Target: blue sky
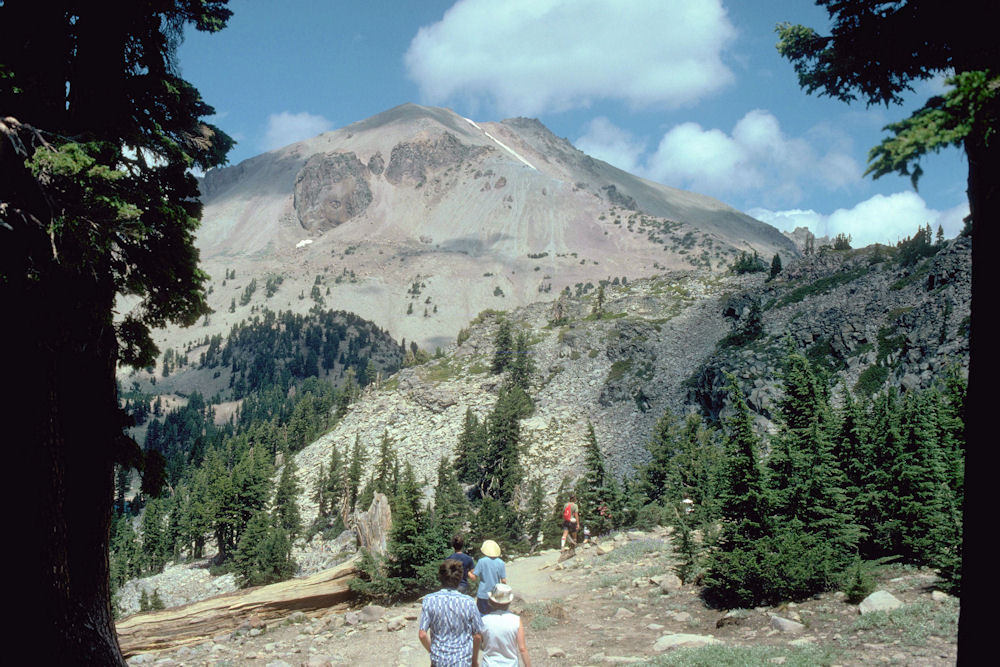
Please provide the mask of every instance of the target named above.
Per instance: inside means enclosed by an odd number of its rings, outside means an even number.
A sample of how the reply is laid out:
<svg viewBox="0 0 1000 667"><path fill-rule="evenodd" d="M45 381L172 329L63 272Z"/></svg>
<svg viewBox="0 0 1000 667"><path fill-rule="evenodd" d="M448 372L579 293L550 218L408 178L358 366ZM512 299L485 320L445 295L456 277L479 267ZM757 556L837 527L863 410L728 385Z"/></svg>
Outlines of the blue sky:
<svg viewBox="0 0 1000 667"><path fill-rule="evenodd" d="M376 0L362 3L327 0L230 0L234 15L226 29L212 36L189 30L177 56L181 74L197 86L217 112L214 122L240 142L230 155L231 163L368 117L405 102L447 107L478 122L532 116L585 152L649 179L712 196L785 230L804 224L820 235L851 234L856 246L873 242L894 242L928 222L954 237L968 208L965 194L966 162L960 150L952 149L926 159L918 193L905 177L887 176L876 181L863 176L868 150L883 137L882 127L907 115L945 87L942 80L918 82L902 107L869 107L804 94L790 64L777 55L775 25L783 20L827 30L827 13L807 0Z"/></svg>

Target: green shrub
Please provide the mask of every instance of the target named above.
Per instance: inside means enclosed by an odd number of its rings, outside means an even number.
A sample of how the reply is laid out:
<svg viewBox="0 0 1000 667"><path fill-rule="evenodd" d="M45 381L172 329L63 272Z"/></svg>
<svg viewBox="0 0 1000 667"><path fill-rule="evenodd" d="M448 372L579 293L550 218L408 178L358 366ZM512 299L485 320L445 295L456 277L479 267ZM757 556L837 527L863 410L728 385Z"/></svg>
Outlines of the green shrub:
<svg viewBox="0 0 1000 667"><path fill-rule="evenodd" d="M889 367L875 364L870 366L863 371L860 376L854 387L854 392L860 396L870 397L879 391L885 382L889 375Z"/></svg>

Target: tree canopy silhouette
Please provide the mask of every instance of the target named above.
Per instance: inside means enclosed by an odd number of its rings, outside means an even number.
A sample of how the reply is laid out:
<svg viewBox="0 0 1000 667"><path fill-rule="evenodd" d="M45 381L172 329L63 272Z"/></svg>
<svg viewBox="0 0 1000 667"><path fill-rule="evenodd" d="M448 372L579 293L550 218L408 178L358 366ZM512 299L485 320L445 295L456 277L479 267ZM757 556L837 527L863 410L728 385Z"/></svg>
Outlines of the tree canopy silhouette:
<svg viewBox="0 0 1000 667"><path fill-rule="evenodd" d="M149 331L170 322L188 325L209 312L193 234L201 214L197 181L189 171L221 165L234 141L202 118L215 112L178 73L174 56L186 25L211 33L224 27L231 14L224 0L108 0L100 2L7 0L0 5L0 305L13 326L5 332L20 382L9 408L23 430L19 476L31 485L33 498L25 551L16 578L41 588L30 592L42 615L31 619L50 660L62 664L124 664L115 636L108 590L108 543L114 463L138 465L138 445L122 433L129 420L119 408L115 377L116 365L150 366L158 352Z"/></svg>

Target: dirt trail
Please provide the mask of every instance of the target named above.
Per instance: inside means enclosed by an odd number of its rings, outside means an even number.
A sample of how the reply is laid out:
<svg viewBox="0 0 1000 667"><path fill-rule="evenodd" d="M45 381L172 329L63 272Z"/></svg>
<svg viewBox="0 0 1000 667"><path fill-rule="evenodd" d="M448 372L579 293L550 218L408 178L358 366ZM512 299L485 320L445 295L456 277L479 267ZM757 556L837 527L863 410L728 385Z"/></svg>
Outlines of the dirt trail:
<svg viewBox="0 0 1000 667"><path fill-rule="evenodd" d="M858 607L846 602L842 593L823 594L797 604L747 610L732 614L705 606L696 586L682 584L671 574L675 559L667 530L661 529L652 532L621 534L603 541L600 549L588 544L577 548L575 556L559 563L559 551L551 550L507 562L508 581L516 593L511 610L521 615L534 667L625 664L654 665L679 664L804 665L827 664L858 667L879 663L950 667L956 662L958 601L935 590L937 578L933 571L889 566L879 572L877 588L895 596L904 606L894 616L859 616ZM430 661L417 636L420 601L413 601L382 609L299 613L254 629L248 627L205 639L201 644L134 656L129 665L220 667L331 667L335 665L426 667ZM664 661L691 650L725 652L691 657L682 663ZM792 622L783 630L774 615Z"/></svg>

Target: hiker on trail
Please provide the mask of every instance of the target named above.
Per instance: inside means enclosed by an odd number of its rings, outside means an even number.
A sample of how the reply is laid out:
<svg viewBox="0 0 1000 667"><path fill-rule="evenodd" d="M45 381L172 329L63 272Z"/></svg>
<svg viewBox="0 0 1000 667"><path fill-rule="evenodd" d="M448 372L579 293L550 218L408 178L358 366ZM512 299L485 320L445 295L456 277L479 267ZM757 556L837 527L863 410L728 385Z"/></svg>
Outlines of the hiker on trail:
<svg viewBox="0 0 1000 667"><path fill-rule="evenodd" d="M498 583L489 594L490 613L483 617L484 630L481 653L482 667L519 667L518 656L520 656L522 667L531 667L531 661L526 644L524 628L520 616L508 610L514 596L512 588L504 583Z"/></svg>
<svg viewBox="0 0 1000 667"><path fill-rule="evenodd" d="M480 581L477 591L477 607L482 615L489 613L490 609L488 599L489 594L497 583L506 583L506 571L504 561L500 558L501 552L499 545L494 540L485 540L480 548L484 556L477 561L473 573L469 576Z"/></svg>
<svg viewBox="0 0 1000 667"><path fill-rule="evenodd" d="M469 597L456 590L462 578L463 570L462 562L448 558L439 565L439 579L443 588L424 597L419 622L419 640L429 653L432 667L478 667L483 628L481 615Z"/></svg>
<svg viewBox="0 0 1000 667"><path fill-rule="evenodd" d="M452 539L451 544L455 552L447 558L461 562L463 566L463 575L462 580L457 588L460 592L467 593L469 588L469 578L476 579L475 575L469 572L475 567L476 561L470 556L463 552L464 544L464 538L460 535L456 534Z"/></svg>
<svg viewBox="0 0 1000 667"><path fill-rule="evenodd" d="M563 510L563 531L561 541L561 550L566 550L566 545L567 537L572 533L570 540L574 548L577 542L577 533L579 525L579 508L577 504L577 498L574 494L570 496Z"/></svg>

